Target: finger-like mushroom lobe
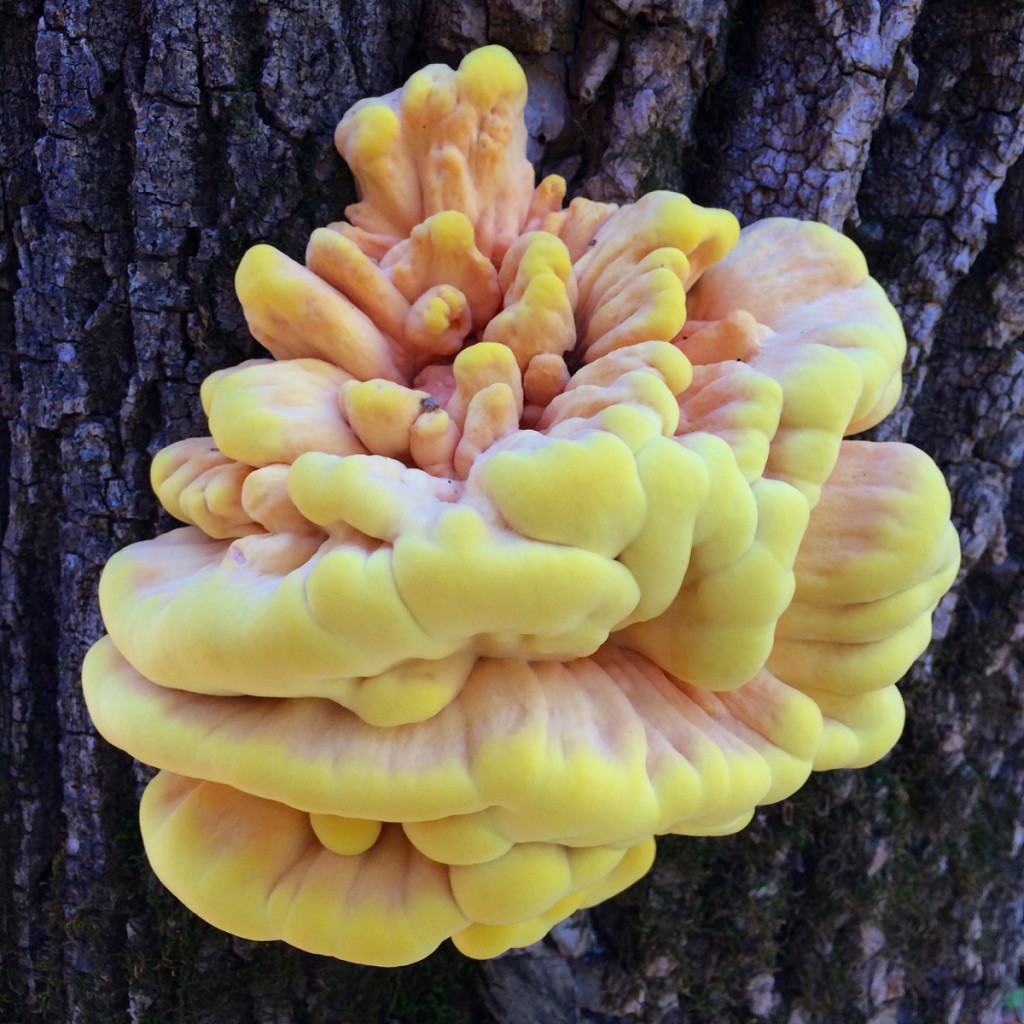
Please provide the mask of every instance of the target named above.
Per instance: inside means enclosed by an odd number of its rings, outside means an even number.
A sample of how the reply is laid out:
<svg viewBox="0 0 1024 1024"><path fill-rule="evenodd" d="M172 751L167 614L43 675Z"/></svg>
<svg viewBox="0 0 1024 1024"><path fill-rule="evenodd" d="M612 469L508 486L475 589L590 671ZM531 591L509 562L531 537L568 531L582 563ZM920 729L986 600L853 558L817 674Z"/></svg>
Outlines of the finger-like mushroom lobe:
<svg viewBox="0 0 1024 1024"><path fill-rule="evenodd" d="M466 955L485 958L541 938L559 919L622 891L650 867L658 834L717 835L741 829L758 806L787 797L815 770L868 765L897 741L904 715L895 683L928 644L932 612L958 571L959 551L944 480L926 455L906 445L845 439L883 419L897 401L905 342L898 318L852 243L825 226L776 218L741 230L732 215L659 191L623 207L565 198L561 178L536 179L525 154L525 75L508 51L491 46L468 55L457 70L431 65L391 95L357 103L335 134L360 194L344 220L314 231L302 262L260 243L239 264L236 289L251 331L272 355L213 373L201 388L211 436L178 441L155 457L151 483L164 508L188 525L116 553L103 572L99 602L108 632L86 656L83 685L95 726L112 742L159 770L142 799L142 835L155 872L182 901L219 928L369 965L406 965L451 939Z"/></svg>

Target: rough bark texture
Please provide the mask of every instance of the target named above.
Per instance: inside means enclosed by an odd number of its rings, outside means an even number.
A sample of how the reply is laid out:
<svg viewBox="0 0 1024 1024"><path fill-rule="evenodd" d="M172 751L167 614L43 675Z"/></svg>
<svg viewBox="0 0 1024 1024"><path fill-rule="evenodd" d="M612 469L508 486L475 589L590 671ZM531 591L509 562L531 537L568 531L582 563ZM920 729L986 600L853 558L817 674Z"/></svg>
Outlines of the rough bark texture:
<svg viewBox="0 0 1024 1024"><path fill-rule="evenodd" d="M1024 729L1022 723L1024 620L1024 7L1008 0L530 0L66 0L0 0L0 524L3 562L0 620L0 1021L301 1024L455 1021L872 1024L1007 1023L1024 949ZM905 683L910 722L899 748L875 769L821 777L731 839L663 841L653 874L615 902L565 924L540 946L478 966L445 949L423 964L391 972L351 966L221 935L184 911L154 881L142 855L134 815L145 772L94 735L79 692L79 662L101 629L94 593L100 568L113 550L163 528L147 484L148 458L168 441L203 432L197 387L207 373L256 353L232 296L232 269L247 245L263 239L298 254L311 227L335 218L352 195L350 179L330 145L334 122L355 99L392 89L425 60L453 60L485 40L509 45L529 68L533 157L593 198L628 199L651 187L674 188L751 220L776 213L821 219L852 234L903 315L911 341L906 399L879 434L907 438L935 454L949 477L966 558L958 586L940 607L935 645Z"/></svg>

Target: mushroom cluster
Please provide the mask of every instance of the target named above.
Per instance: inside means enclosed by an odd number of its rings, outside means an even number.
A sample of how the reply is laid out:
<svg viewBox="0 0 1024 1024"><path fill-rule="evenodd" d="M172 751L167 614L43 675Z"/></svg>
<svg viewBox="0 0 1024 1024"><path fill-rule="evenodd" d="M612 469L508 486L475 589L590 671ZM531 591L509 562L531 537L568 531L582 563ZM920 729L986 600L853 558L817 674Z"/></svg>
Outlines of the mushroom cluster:
<svg viewBox="0 0 1024 1024"><path fill-rule="evenodd" d="M853 243L823 225L773 218L740 231L734 216L661 191L622 207L578 198L563 207L565 183L554 175L537 184L526 151L524 74L508 51L487 46L452 68L430 65L393 94L354 105L335 132L360 194L343 221L312 232L303 265L265 244L250 249L237 269L237 291L253 336L273 355L214 373L201 388L211 436L174 443L154 459L151 482L165 509L190 525L120 551L105 568L99 594L107 631L85 659L84 689L96 728L113 743L160 769L142 798L141 827L153 870L183 902L221 929L358 962L392 966L422 959L448 937L468 956L486 957L535 941L566 916L624 889L650 868L657 834L718 835L741 829L759 806L791 795L812 771L866 765L887 752L902 731L903 705L894 685L929 642L932 612L960 564L947 490L935 465L913 446L844 439L879 422L897 403L905 341L899 319Z"/></svg>

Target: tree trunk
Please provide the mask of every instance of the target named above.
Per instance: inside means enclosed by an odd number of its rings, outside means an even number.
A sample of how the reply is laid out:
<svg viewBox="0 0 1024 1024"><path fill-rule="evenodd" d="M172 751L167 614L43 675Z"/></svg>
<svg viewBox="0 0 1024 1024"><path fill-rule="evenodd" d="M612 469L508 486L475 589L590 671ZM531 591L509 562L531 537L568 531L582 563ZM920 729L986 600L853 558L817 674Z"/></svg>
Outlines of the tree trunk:
<svg viewBox="0 0 1024 1024"><path fill-rule="evenodd" d="M854 1024L1009 1023L1024 952L1024 729L1021 724L1024 594L1024 9L1017 0L424 0L257 0L0 0L0 339L2 588L0 592L0 1021L309 1024L426 1024L433 1021ZM565 173L573 193L620 201L663 187L733 210L744 223L773 214L819 219L852 235L903 316L911 344L904 401L877 436L906 438L933 454L947 473L964 550L963 573L936 615L936 642L904 683L909 725L896 751L872 769L817 776L793 799L762 811L742 834L722 839L662 839L653 873L613 902L574 918L537 946L479 965L445 948L420 965L385 972L228 937L183 910L153 878L140 847L136 802L149 771L97 738L84 707L78 674L85 650L103 632L95 597L99 572L113 550L167 528L147 483L150 456L168 442L206 432L197 393L206 374L258 354L233 295L232 271L248 245L265 240L298 257L312 228L336 219L355 194L331 143L334 123L356 99L389 91L427 61L453 62L484 41L506 44L523 60L531 83L531 155L541 170Z"/></svg>

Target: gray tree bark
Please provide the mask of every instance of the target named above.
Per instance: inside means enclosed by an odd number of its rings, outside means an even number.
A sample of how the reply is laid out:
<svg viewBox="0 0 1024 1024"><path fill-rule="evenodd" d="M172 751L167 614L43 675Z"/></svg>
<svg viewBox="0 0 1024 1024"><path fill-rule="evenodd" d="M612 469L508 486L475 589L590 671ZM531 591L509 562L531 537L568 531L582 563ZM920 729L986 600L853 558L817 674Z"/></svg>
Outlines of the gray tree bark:
<svg viewBox="0 0 1024 1024"><path fill-rule="evenodd" d="M1013 0L533 0L0 0L0 530L3 538L0 622L0 1020L20 1024L144 1022L270 1024L425 1024L432 1021L849 1024L1009 1024L1024 953L1024 654L1024 6ZM102 629L95 598L99 570L114 550L165 528L147 483L149 459L160 446L204 431L197 389L207 373L256 354L232 294L233 267L249 244L267 240L296 256L312 228L335 218L353 197L350 178L330 146L334 123L355 99L390 91L427 60L454 61L484 41L507 44L529 69L533 159L591 198L628 200L653 187L673 188L751 220L775 213L822 220L853 235L903 316L911 343L905 399L878 436L906 438L931 452L947 472L964 549L963 573L936 618L936 642L905 682L909 727L896 751L873 769L820 776L734 838L663 840L652 875L613 902L575 918L538 946L478 966L446 948L417 966L385 972L222 935L177 905L151 876L140 847L135 808L147 772L95 736L80 696L79 663Z"/></svg>

